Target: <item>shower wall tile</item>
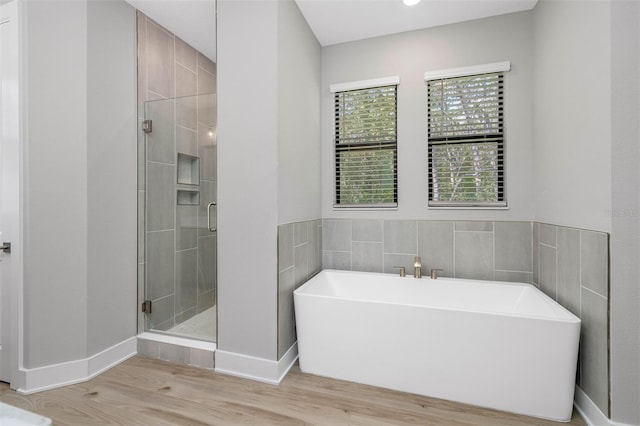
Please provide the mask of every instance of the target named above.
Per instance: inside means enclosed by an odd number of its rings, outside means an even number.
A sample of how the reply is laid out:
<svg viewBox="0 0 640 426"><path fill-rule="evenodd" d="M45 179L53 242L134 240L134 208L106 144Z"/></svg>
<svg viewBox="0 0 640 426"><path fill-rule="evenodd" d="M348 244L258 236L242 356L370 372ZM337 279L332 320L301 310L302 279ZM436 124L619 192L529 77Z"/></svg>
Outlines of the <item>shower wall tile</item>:
<svg viewBox="0 0 640 426"><path fill-rule="evenodd" d="M381 242L366 242L354 241L352 244L352 270L370 272L383 272L383 246Z"/></svg>
<svg viewBox="0 0 640 426"><path fill-rule="evenodd" d="M339 251L351 251L351 220L331 219L324 219L322 228L323 234L322 238L324 250Z"/></svg>
<svg viewBox="0 0 640 426"><path fill-rule="evenodd" d="M172 295L156 300L152 300L152 313L145 316L147 322L146 327L147 330L151 329L164 331L174 326L174 296Z"/></svg>
<svg viewBox="0 0 640 426"><path fill-rule="evenodd" d="M494 222L495 249L495 270L509 271L532 272L532 227L530 222Z"/></svg>
<svg viewBox="0 0 640 426"><path fill-rule="evenodd" d="M463 232L465 231L486 232L493 232L493 222L479 221L455 221L455 231L459 231Z"/></svg>
<svg viewBox="0 0 640 426"><path fill-rule="evenodd" d="M298 246L304 244L308 242L308 226L307 222L297 222L293 224L294 236L294 246Z"/></svg>
<svg viewBox="0 0 640 426"><path fill-rule="evenodd" d="M175 166L156 163L149 163L147 172L150 178L155 184L148 187L146 191L147 198L146 203L146 209L147 231L152 231L172 229L174 226L174 207L176 202L175 185Z"/></svg>
<svg viewBox="0 0 640 426"><path fill-rule="evenodd" d="M174 64L175 60L174 51L174 37L156 23L147 18L147 79L148 77L147 85L148 89L161 95L166 98L171 98L175 96L174 85Z"/></svg>
<svg viewBox="0 0 640 426"><path fill-rule="evenodd" d="M533 283L537 285L539 281L538 277L539 265L539 225L537 222L533 222L532 226L533 238L532 251L533 249L532 255L533 277Z"/></svg>
<svg viewBox="0 0 640 426"><path fill-rule="evenodd" d="M147 65L147 16L137 10L136 21L137 19L137 66L138 70L137 77L137 113L139 118L144 118L144 104L147 100L146 96L147 88L147 77L146 73Z"/></svg>
<svg viewBox="0 0 640 426"><path fill-rule="evenodd" d="M322 268L324 269L347 270L351 270L351 251L342 251L322 250Z"/></svg>
<svg viewBox="0 0 640 426"><path fill-rule="evenodd" d="M202 68L198 74L197 89L199 94L208 94L216 92L215 83L215 78L214 74L207 72Z"/></svg>
<svg viewBox="0 0 640 426"><path fill-rule="evenodd" d="M308 244L305 242L304 244L294 247L294 271L295 283L296 287L306 282L309 276L308 259Z"/></svg>
<svg viewBox="0 0 640 426"><path fill-rule="evenodd" d="M352 241L362 241L383 242L383 220L356 219L351 220L352 232Z"/></svg>
<svg viewBox="0 0 640 426"><path fill-rule="evenodd" d="M386 220L384 223L384 253L403 254L417 254L417 222L412 220Z"/></svg>
<svg viewBox="0 0 640 426"><path fill-rule="evenodd" d="M177 63L187 68L193 72L197 72L197 51L178 37L175 37L175 58Z"/></svg>
<svg viewBox="0 0 640 426"><path fill-rule="evenodd" d="M484 232L455 232L455 247L454 251L455 261L455 268L454 272L456 278L468 278L486 280L493 280L494 276L493 237L492 233Z"/></svg>
<svg viewBox="0 0 640 426"><path fill-rule="evenodd" d="M557 283L556 279L557 263L557 256L556 249L539 243L539 269L538 276L540 289L555 300L557 297Z"/></svg>
<svg viewBox="0 0 640 426"><path fill-rule="evenodd" d="M176 208L176 249L177 251L198 247L197 236L197 220L198 206L178 205Z"/></svg>
<svg viewBox="0 0 640 426"><path fill-rule="evenodd" d="M216 249L216 237L214 236L199 238L198 241L198 293L201 294L206 292L215 290L216 268Z"/></svg>
<svg viewBox="0 0 640 426"><path fill-rule="evenodd" d="M189 363L190 348L171 344L161 343L159 346L159 358L162 360L168 361L179 364L188 365Z"/></svg>
<svg viewBox="0 0 640 426"><path fill-rule="evenodd" d="M197 130L198 116L198 96L190 96L188 97L177 98L175 101L176 115L176 119L175 123L180 126L188 128L188 129Z"/></svg>
<svg viewBox="0 0 640 426"><path fill-rule="evenodd" d="M279 226L278 235L278 265L279 273L294 266L294 223L284 224Z"/></svg>
<svg viewBox="0 0 640 426"><path fill-rule="evenodd" d="M200 204L198 210L198 237L212 236L216 231L209 231L209 221L208 206L210 202L217 202L217 188L215 182L205 181L200 181ZM217 206L212 206L210 210L211 220L211 226L216 229L217 219Z"/></svg>
<svg viewBox="0 0 640 426"><path fill-rule="evenodd" d="M210 351L192 348L190 348L189 359L189 365L204 369L213 370L214 368L214 353Z"/></svg>
<svg viewBox="0 0 640 426"><path fill-rule="evenodd" d="M194 314L196 314L198 286L197 273L198 249L190 249L188 250L180 251L176 253L176 284L175 288L176 306L176 313L184 312L192 309ZM176 319L176 323L183 322Z"/></svg>
<svg viewBox="0 0 640 426"><path fill-rule="evenodd" d="M198 301L197 312L200 313L205 311L215 305L215 291L208 291L198 295Z"/></svg>
<svg viewBox="0 0 640 426"><path fill-rule="evenodd" d="M216 127L217 122L217 118L216 113L217 105L216 96L213 94L204 94L197 97L198 111L198 122L211 127Z"/></svg>
<svg viewBox="0 0 640 426"><path fill-rule="evenodd" d="M214 129L208 126L202 124L198 124L197 139L197 153L201 160L200 165L201 180L216 181L217 162L217 135Z"/></svg>
<svg viewBox="0 0 640 426"><path fill-rule="evenodd" d="M147 276L147 297L154 300L173 294L174 290L174 230L167 231L147 232L148 247L147 254L147 266L146 270Z"/></svg>
<svg viewBox="0 0 640 426"><path fill-rule="evenodd" d="M582 285L604 297L608 297L608 280L609 278L608 265L609 260L608 255L608 250L609 242L607 233L583 230L581 231L581 267Z"/></svg>
<svg viewBox="0 0 640 426"><path fill-rule="evenodd" d="M581 327L581 351L580 355L581 363L581 387L604 414L608 414L608 385L609 381L608 372L608 300L601 296L585 288L582 288Z"/></svg>
<svg viewBox="0 0 640 426"><path fill-rule="evenodd" d="M167 164L174 164L176 160L175 150L176 150L174 131L175 127L174 112L174 100L159 100L161 101L147 102L145 118L152 120L152 127L153 131L145 134L147 139L147 161L157 162Z"/></svg>
<svg viewBox="0 0 640 426"><path fill-rule="evenodd" d="M177 63L175 67L176 79L176 97L180 97L191 96L196 95L198 91L198 82L199 78L197 73L178 63Z"/></svg>
<svg viewBox="0 0 640 426"><path fill-rule="evenodd" d="M293 291L322 269L322 221L319 219L308 221L284 224L278 226L278 345L278 358L284 355L296 340L293 300Z"/></svg>
<svg viewBox="0 0 640 426"><path fill-rule="evenodd" d="M576 229L564 227L557 227L557 301L568 309L578 317L580 313L580 231Z"/></svg>
<svg viewBox="0 0 640 426"><path fill-rule="evenodd" d="M422 261L424 274L427 275L431 269L442 269L439 275L445 277L454 277L454 223L451 221L418 221L418 253ZM413 261L409 266L413 267Z"/></svg>
<svg viewBox="0 0 640 426"><path fill-rule="evenodd" d="M529 272L507 271L495 270L495 280L498 281L512 282L525 283L531 283L532 281L533 273Z"/></svg>
<svg viewBox="0 0 640 426"><path fill-rule="evenodd" d="M399 274L399 269L396 269L396 267L405 267L405 273L410 276L413 274L414 263L415 261L415 256L411 255L384 254L383 267L383 273Z"/></svg>
<svg viewBox="0 0 640 426"><path fill-rule="evenodd" d="M308 226L308 235L309 239L308 244L308 267L311 275L321 270L322 268L322 252L321 221L317 220L307 222Z"/></svg>
<svg viewBox="0 0 640 426"><path fill-rule="evenodd" d="M198 52L197 57L198 62L198 66L203 68L204 70L209 72L213 74L216 74L216 64L208 58L202 54L203 53Z"/></svg>
<svg viewBox="0 0 640 426"><path fill-rule="evenodd" d="M278 356L281 357L293 344L296 340L293 292L296 286L295 282L294 269L290 268L279 273L278 280Z"/></svg>
<svg viewBox="0 0 640 426"><path fill-rule="evenodd" d="M557 228L555 225L551 225L542 223L539 223L538 228L538 234L539 242L549 246L556 247L556 242Z"/></svg>
<svg viewBox="0 0 640 426"><path fill-rule="evenodd" d="M137 246L138 259L138 263L141 263L145 261L145 207L145 191L138 190L138 204L137 202L138 209L137 234L138 248Z"/></svg>
<svg viewBox="0 0 640 426"><path fill-rule="evenodd" d="M154 358L159 358L159 343L155 341L137 338L137 354L143 356Z"/></svg>
<svg viewBox="0 0 640 426"><path fill-rule="evenodd" d="M176 148L177 152L193 156L198 156L198 132L178 126L176 126Z"/></svg>

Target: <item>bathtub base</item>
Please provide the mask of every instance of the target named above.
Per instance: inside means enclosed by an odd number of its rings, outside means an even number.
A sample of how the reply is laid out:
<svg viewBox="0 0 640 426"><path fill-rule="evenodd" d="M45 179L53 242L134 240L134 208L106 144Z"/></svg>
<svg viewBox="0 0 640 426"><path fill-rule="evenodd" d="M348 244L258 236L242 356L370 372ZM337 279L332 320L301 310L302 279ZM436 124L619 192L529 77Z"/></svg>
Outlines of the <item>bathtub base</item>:
<svg viewBox="0 0 640 426"><path fill-rule="evenodd" d="M297 325L300 368L302 372L375 386L557 421L569 421L572 415L580 322L552 321L492 314L389 304L294 294Z"/></svg>

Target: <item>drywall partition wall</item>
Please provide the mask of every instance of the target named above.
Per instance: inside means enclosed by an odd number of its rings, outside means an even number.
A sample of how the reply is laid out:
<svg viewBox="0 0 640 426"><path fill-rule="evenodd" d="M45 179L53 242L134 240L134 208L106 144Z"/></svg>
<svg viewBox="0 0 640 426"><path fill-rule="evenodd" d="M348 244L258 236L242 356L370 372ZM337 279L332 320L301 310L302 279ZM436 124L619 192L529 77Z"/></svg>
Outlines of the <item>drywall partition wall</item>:
<svg viewBox="0 0 640 426"><path fill-rule="evenodd" d="M91 1L87 3L87 124L87 199L88 259L87 298L88 356L92 355L136 335L136 159L135 10L125 2Z"/></svg>
<svg viewBox="0 0 640 426"><path fill-rule="evenodd" d="M297 6L293 0L278 1L278 224L320 218L320 101L321 79L321 50L319 44Z"/></svg>
<svg viewBox="0 0 640 426"><path fill-rule="evenodd" d="M85 358L87 354L87 260L87 133L87 6L85 1L31 1L23 3L24 35L23 53L27 68L24 74L26 119L25 151L24 316L24 368L33 368Z"/></svg>
<svg viewBox="0 0 640 426"><path fill-rule="evenodd" d="M533 93L535 220L540 222L610 232L611 228L610 210L611 178L611 123L610 104L611 100L610 47L610 1L543 1L534 8L534 89Z"/></svg>
<svg viewBox="0 0 640 426"><path fill-rule="evenodd" d="M278 2L219 0L218 6L218 101L221 106L218 116L218 245L219 249L218 266L218 351L216 355L216 368L221 367L221 353L243 354L258 362L277 359L277 307L278 139L278 77L277 32ZM233 368L228 363L224 368Z"/></svg>
<svg viewBox="0 0 640 426"><path fill-rule="evenodd" d="M640 334L640 232L640 128L639 124L640 108L640 3L633 1L613 1L611 7L611 211L612 230L611 235L611 288L610 299L611 321L611 416L613 420L622 424L640 424Z"/></svg>
<svg viewBox="0 0 640 426"><path fill-rule="evenodd" d="M398 219L473 220L532 220L532 123L531 119L532 65L532 24L530 11L489 18L330 46L323 48L322 92L322 218L346 217ZM511 60L512 70L506 74L506 165L508 210L440 210L427 208L426 92L424 78L425 71L491 63ZM383 211L334 210L333 99L329 91L329 84L371 79L399 74L398 100L398 209Z"/></svg>

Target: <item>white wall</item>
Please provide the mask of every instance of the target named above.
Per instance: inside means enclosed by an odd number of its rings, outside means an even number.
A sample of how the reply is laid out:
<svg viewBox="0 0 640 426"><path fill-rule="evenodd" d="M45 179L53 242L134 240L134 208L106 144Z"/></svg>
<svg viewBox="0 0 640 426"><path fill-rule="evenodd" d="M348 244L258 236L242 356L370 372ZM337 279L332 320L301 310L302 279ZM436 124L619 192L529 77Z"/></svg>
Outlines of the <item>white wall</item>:
<svg viewBox="0 0 640 426"><path fill-rule="evenodd" d="M26 113L25 122L25 263L24 368L34 368L87 358L135 335L136 253L136 228L135 13L131 7L122 2L48 1L24 2L24 52L26 65L24 80Z"/></svg>
<svg viewBox="0 0 640 426"><path fill-rule="evenodd" d="M533 153L532 140L531 102L532 80L532 24L530 11L336 45L323 48L322 95L322 218L350 217L396 219L421 219L532 220L533 177L531 157ZM506 186L509 210L439 210L427 208L426 92L423 74L427 71L497 62L510 60L513 68L506 76ZM397 211L372 211L334 210L333 110L333 99L329 91L329 84L384 77L399 74L398 101L398 179L399 204Z"/></svg>
<svg viewBox="0 0 640 426"><path fill-rule="evenodd" d="M640 3L628 1L612 1L611 6L611 220L611 287L610 291L611 349L611 405L612 417L616 422L640 425L640 262L640 163Z"/></svg>
<svg viewBox="0 0 640 426"><path fill-rule="evenodd" d="M610 106L611 102L610 45L610 1L540 1L534 10L534 97L534 119L535 221L607 232L611 231L610 209L611 173L611 130Z"/></svg>
<svg viewBox="0 0 640 426"><path fill-rule="evenodd" d="M136 128L136 38L135 9L121 1L89 1L87 5L88 56L87 103L88 116L87 141L87 179L88 271L87 284L88 355L93 355L136 334L136 275L136 231L137 227L136 210L137 155Z"/></svg>
<svg viewBox="0 0 640 426"><path fill-rule="evenodd" d="M26 78L25 187L24 293L25 301L24 324L24 366L30 368L84 358L87 353L87 133L87 10L85 2L70 1L64 2L30 1L24 4Z"/></svg>
<svg viewBox="0 0 640 426"><path fill-rule="evenodd" d="M320 46L294 1L280 1L278 9L278 223L282 224L320 218L320 101L321 79L321 51Z"/></svg>
<svg viewBox="0 0 640 426"><path fill-rule="evenodd" d="M218 114L218 346L220 350L271 360L277 360L277 291L278 153L278 79L277 54L278 34L277 30L278 2L219 0L218 5L218 102L221 107Z"/></svg>

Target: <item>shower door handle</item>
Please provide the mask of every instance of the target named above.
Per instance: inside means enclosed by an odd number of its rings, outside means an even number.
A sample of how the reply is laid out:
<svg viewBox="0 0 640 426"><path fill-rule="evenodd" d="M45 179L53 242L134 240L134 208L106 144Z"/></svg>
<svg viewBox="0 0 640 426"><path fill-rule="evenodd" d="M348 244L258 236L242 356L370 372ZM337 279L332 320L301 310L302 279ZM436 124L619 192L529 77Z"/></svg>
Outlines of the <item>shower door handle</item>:
<svg viewBox="0 0 640 426"><path fill-rule="evenodd" d="M208 230L211 232L215 232L216 230L216 228L211 226L211 207L216 206L216 202L210 202L207 207L207 220Z"/></svg>

